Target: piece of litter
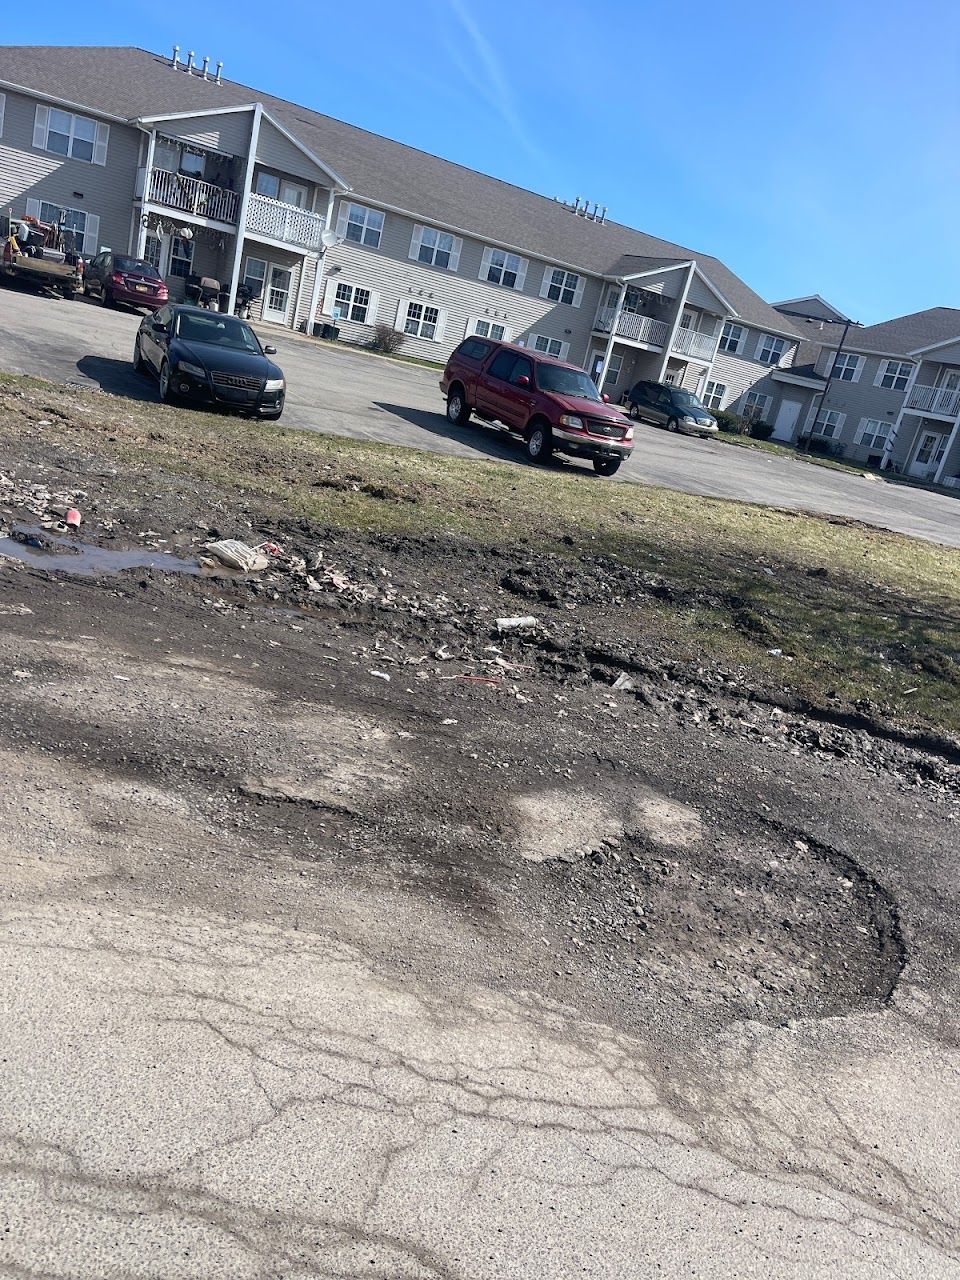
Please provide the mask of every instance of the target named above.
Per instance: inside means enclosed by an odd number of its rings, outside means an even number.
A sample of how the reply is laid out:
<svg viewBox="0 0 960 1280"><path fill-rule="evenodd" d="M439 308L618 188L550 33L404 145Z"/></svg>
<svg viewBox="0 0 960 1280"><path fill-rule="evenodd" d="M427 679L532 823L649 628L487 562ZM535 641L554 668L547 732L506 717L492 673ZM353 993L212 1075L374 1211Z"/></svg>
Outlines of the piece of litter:
<svg viewBox="0 0 960 1280"><path fill-rule="evenodd" d="M445 726L450 726L457 725L458 723L457 719L445 718L441 723Z"/></svg>
<svg viewBox="0 0 960 1280"><path fill-rule="evenodd" d="M372 676L389 682L391 680L391 676L387 673L376 670L370 670L368 674Z"/></svg>
<svg viewBox="0 0 960 1280"><path fill-rule="evenodd" d="M27 679L31 678L31 672L27 670L21 670L19 669L12 672L13 677L19 679Z"/></svg>
<svg viewBox="0 0 960 1280"><path fill-rule="evenodd" d="M130 682L133 678L122 675L114 674L113 677L116 680L126 682Z"/></svg>
<svg viewBox="0 0 960 1280"><path fill-rule="evenodd" d="M66 512L65 521L67 525L74 528L78 528L81 523L81 514L79 510L75 508L71 508Z"/></svg>
<svg viewBox="0 0 960 1280"><path fill-rule="evenodd" d="M446 646L441 646L435 651L434 656L437 660L446 661L451 659L453 655L449 651Z"/></svg>
<svg viewBox="0 0 960 1280"><path fill-rule="evenodd" d="M499 633L518 630L529 630L535 628L538 620L532 615L514 617L498 618L496 624Z"/></svg>
<svg viewBox="0 0 960 1280"><path fill-rule="evenodd" d="M635 687L635 682L627 673L623 672L617 678L614 682L612 687L616 690L627 691L632 691Z"/></svg>
<svg viewBox="0 0 960 1280"><path fill-rule="evenodd" d="M31 615L33 611L27 606L21 603L15 603L13 604L0 604L0 615L7 616L22 616Z"/></svg>
<svg viewBox="0 0 960 1280"><path fill-rule="evenodd" d="M268 567L269 561L267 557L253 548L237 540L229 539L206 544L205 549L224 565L243 572L258 572Z"/></svg>

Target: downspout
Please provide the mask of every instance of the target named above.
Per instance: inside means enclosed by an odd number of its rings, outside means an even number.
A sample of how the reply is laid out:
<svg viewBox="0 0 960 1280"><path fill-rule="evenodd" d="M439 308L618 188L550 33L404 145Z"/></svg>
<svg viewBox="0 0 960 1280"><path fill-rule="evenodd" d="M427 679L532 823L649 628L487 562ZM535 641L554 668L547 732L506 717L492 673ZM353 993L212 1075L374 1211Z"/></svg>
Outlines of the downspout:
<svg viewBox="0 0 960 1280"><path fill-rule="evenodd" d="M612 356L627 288L626 281L621 281L619 295L611 322L610 334L607 343L598 379L598 389L602 395L605 380Z"/></svg>
<svg viewBox="0 0 960 1280"><path fill-rule="evenodd" d="M685 282L678 301L677 312L668 337L664 354L656 381L663 382L667 366L676 336L680 326L696 266L696 261L691 261L688 266Z"/></svg>
<svg viewBox="0 0 960 1280"><path fill-rule="evenodd" d="M228 312L232 314L235 310L247 214L252 185L252 176L255 165L262 113L262 104L256 103L254 111L248 155L238 219L238 227L235 239L235 250L229 292ZM269 283L265 280L265 289Z"/></svg>
<svg viewBox="0 0 960 1280"><path fill-rule="evenodd" d="M306 318L305 331L310 334L315 320L324 278L324 267L327 249L323 248L319 255L310 305L310 310ZM328 200L324 231L329 230L332 223L334 203L336 192L331 188Z"/></svg>

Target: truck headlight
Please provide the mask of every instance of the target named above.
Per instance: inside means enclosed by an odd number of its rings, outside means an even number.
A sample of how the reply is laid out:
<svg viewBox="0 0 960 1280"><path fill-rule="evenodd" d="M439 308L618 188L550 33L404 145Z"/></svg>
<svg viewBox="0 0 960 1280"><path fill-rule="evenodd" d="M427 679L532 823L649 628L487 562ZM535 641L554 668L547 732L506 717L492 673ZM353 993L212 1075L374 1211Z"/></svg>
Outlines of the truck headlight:
<svg viewBox="0 0 960 1280"><path fill-rule="evenodd" d="M584 429L584 424L582 418L576 415L561 415L559 419L560 425L580 430Z"/></svg>

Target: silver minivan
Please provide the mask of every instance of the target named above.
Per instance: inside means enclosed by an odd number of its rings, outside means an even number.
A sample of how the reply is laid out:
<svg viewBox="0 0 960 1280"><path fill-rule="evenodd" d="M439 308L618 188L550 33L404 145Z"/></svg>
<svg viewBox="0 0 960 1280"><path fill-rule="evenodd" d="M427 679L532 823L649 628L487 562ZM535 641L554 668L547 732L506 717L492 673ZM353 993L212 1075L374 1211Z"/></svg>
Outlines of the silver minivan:
<svg viewBox="0 0 960 1280"><path fill-rule="evenodd" d="M642 381L635 384L625 396L625 405L632 418L644 419L672 430L704 437L718 434L717 422L696 395L678 386L650 381Z"/></svg>

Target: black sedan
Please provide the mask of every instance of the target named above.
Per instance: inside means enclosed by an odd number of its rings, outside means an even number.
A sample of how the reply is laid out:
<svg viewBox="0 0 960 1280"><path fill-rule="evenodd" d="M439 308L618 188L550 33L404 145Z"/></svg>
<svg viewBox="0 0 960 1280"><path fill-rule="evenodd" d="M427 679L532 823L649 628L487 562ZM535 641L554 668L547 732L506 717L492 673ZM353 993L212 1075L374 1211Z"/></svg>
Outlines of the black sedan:
<svg viewBox="0 0 960 1280"><path fill-rule="evenodd" d="M283 409L286 387L283 371L267 357L276 354L274 346L263 347L250 325L235 317L187 305L169 305L144 318L137 333L133 362L138 372L149 372L158 377L161 399L168 403L182 401L231 409L268 419L279 419Z"/></svg>

